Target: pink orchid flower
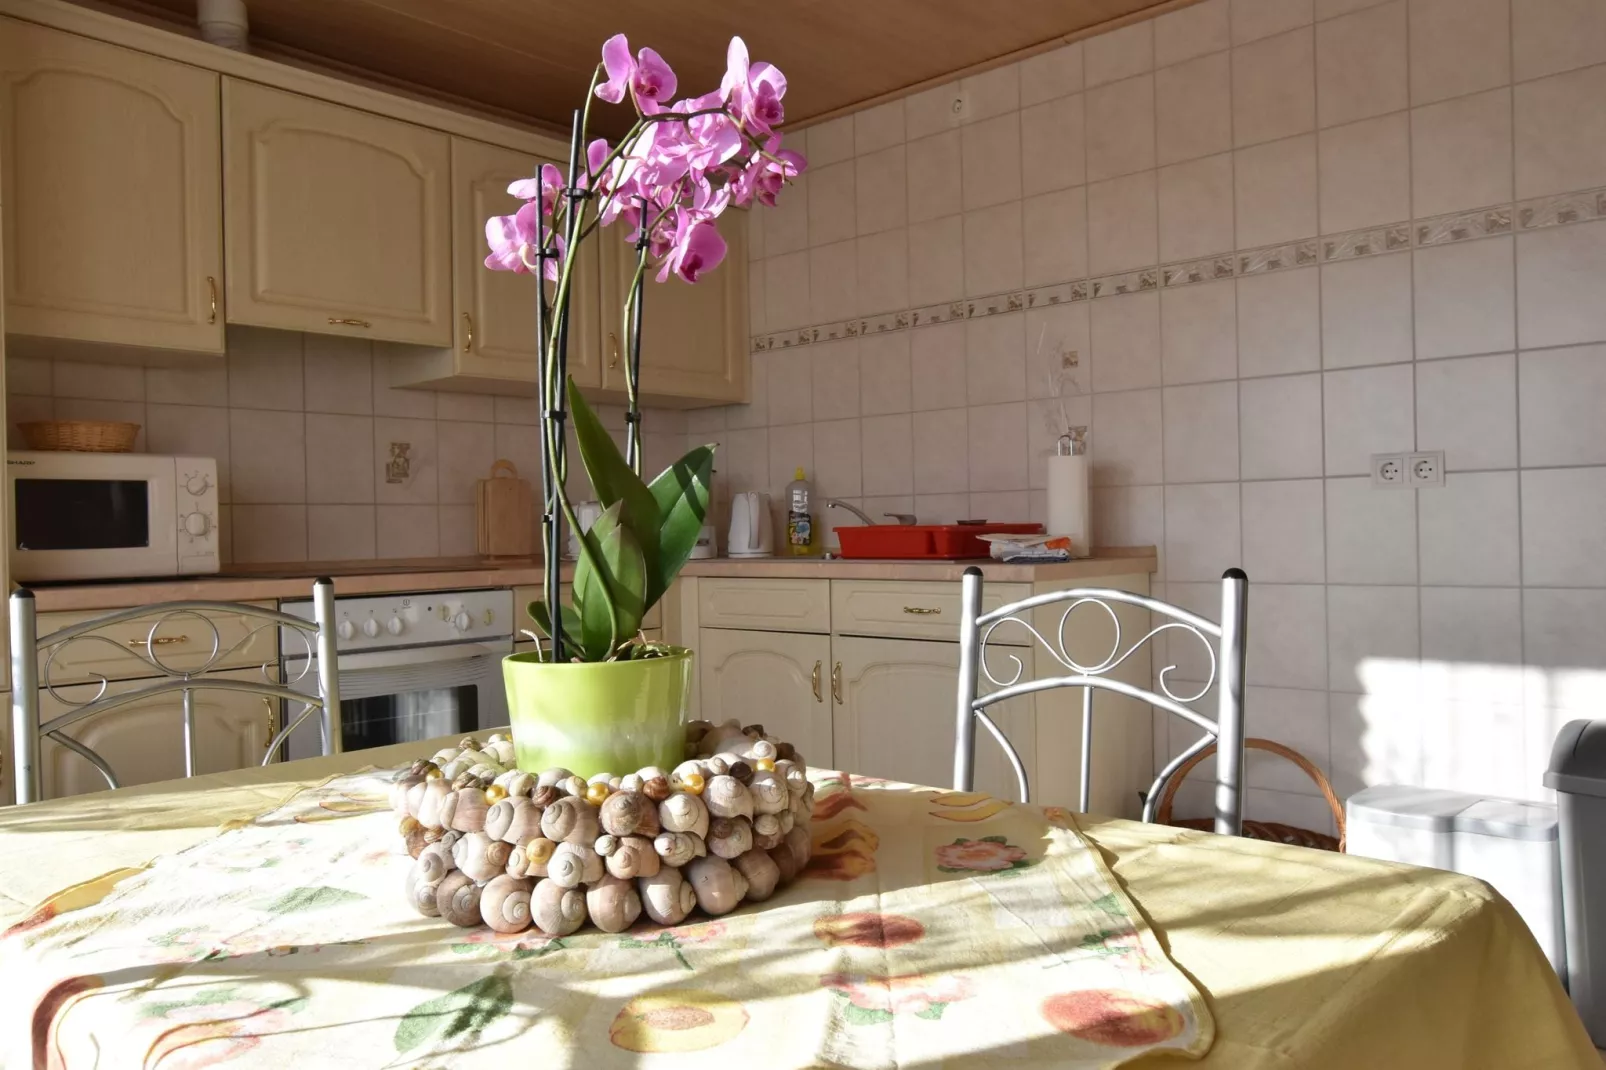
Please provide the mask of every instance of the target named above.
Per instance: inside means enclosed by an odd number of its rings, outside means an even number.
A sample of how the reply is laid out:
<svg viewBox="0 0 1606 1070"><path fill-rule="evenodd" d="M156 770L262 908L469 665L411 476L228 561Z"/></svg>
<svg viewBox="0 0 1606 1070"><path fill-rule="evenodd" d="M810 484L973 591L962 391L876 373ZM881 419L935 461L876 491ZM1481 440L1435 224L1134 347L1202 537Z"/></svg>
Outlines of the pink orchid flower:
<svg viewBox="0 0 1606 1070"><path fill-rule="evenodd" d="M785 118L781 101L787 87L785 76L779 69L766 62L750 63L746 46L740 37L733 37L727 51L727 70L721 85L720 94L735 110L742 127L749 132L761 136L767 134Z"/></svg>
<svg viewBox="0 0 1606 1070"><path fill-rule="evenodd" d="M727 252L726 243L712 222L706 219L698 220L693 213L682 211L677 222L674 238L657 275L657 281L664 282L672 271L688 283L696 283L703 272L713 270L721 263Z"/></svg>
<svg viewBox="0 0 1606 1070"><path fill-rule="evenodd" d="M534 272L537 258L536 235L537 214L540 210L539 203L531 201L520 208L514 215L492 217L486 223L486 238L491 251L484 262L487 268L524 274ZM548 228L548 234L558 255L546 259L544 275L550 281L557 281L565 245L561 236L551 234Z"/></svg>
<svg viewBox="0 0 1606 1070"><path fill-rule="evenodd" d="M610 103L619 103L628 89L643 114L655 114L674 94L677 84L675 73L654 49L644 47L633 59L625 34L616 34L604 43L602 51L604 65L609 80L596 88L596 96Z"/></svg>
<svg viewBox="0 0 1606 1070"><path fill-rule="evenodd" d="M508 193L512 196L527 201L534 201L539 197L543 214L551 216L565 184L561 170L555 164L543 164L540 169L538 177L516 180L508 186Z"/></svg>

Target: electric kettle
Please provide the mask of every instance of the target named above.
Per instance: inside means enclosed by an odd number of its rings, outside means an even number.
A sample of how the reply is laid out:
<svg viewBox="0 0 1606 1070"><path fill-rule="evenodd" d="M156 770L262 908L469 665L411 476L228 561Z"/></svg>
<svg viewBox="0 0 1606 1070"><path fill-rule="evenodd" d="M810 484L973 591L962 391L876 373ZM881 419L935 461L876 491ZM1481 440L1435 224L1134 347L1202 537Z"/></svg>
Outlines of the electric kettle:
<svg viewBox="0 0 1606 1070"><path fill-rule="evenodd" d="M742 492L734 495L731 506L731 523L727 547L728 555L732 558L773 556L773 529L769 495L761 492Z"/></svg>

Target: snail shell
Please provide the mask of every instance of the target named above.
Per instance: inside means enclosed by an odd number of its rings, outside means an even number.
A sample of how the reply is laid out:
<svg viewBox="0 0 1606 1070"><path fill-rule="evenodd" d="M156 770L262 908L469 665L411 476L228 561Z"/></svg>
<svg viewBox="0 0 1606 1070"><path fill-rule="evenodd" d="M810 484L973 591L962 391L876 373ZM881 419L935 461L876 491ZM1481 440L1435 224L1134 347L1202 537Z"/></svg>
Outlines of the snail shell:
<svg viewBox="0 0 1606 1070"><path fill-rule="evenodd" d="M753 798L749 789L734 776L717 776L707 782L702 798L710 813L716 817L732 817L743 816L751 818L754 811Z"/></svg>
<svg viewBox="0 0 1606 1070"><path fill-rule="evenodd" d="M737 720L730 719L708 730L701 738L698 745L699 753L705 756L719 754L720 752L745 745L748 740L745 732Z"/></svg>
<svg viewBox="0 0 1606 1070"><path fill-rule="evenodd" d="M544 771L537 776L537 787L542 788L556 785L560 782L574 775L570 770L558 767Z"/></svg>
<svg viewBox="0 0 1606 1070"><path fill-rule="evenodd" d="M799 757L794 745L791 743L782 741L776 744L777 760L794 760Z"/></svg>
<svg viewBox="0 0 1606 1070"><path fill-rule="evenodd" d="M669 798L672 790L668 778L660 774L645 780L640 790L650 799L655 802L660 803Z"/></svg>
<svg viewBox="0 0 1606 1070"><path fill-rule="evenodd" d="M780 816L774 814L761 814L756 816L752 823L753 847L768 850L778 846L784 839L785 831L781 826Z"/></svg>
<svg viewBox="0 0 1606 1070"><path fill-rule="evenodd" d="M508 797L528 797L535 788L535 779L531 774L515 769L509 769L496 777L493 783L506 791Z"/></svg>
<svg viewBox="0 0 1606 1070"><path fill-rule="evenodd" d="M434 882L441 879L455 868L455 864L450 849L437 845L427 845L419 854L414 868L426 882Z"/></svg>
<svg viewBox="0 0 1606 1070"><path fill-rule="evenodd" d="M693 758L682 762L673 769L671 780L684 780L688 774L695 773L707 779L713 775L706 763L698 759Z"/></svg>
<svg viewBox="0 0 1606 1070"><path fill-rule="evenodd" d="M536 884L531 900L531 909L534 922L543 932L553 936L564 936L573 933L585 923L587 916L585 896L581 891L560 885L549 878Z"/></svg>
<svg viewBox="0 0 1606 1070"><path fill-rule="evenodd" d="M752 761L767 759L773 760L777 757L778 751L777 744L761 737L749 741L745 748L740 751L744 757Z"/></svg>
<svg viewBox="0 0 1606 1070"><path fill-rule="evenodd" d="M731 751L724 751L709 760L711 767L719 763L723 763L725 767L725 773L746 784L752 779L754 772L752 764L739 754Z"/></svg>
<svg viewBox="0 0 1606 1070"><path fill-rule="evenodd" d="M562 887L572 888L600 880L604 873L603 859L592 846L565 842L558 844L547 864L547 877Z"/></svg>
<svg viewBox="0 0 1606 1070"><path fill-rule="evenodd" d="M427 785L430 781L426 778L410 785L405 792L405 812L417 819L422 809L423 801L428 789Z"/></svg>
<svg viewBox="0 0 1606 1070"><path fill-rule="evenodd" d="M470 769L470 764L461 757L456 757L440 765L442 779L449 782Z"/></svg>
<svg viewBox="0 0 1606 1070"><path fill-rule="evenodd" d="M609 875L592 885L585 894L586 908L591 920L598 928L611 933L622 932L633 924L641 913L642 904L634 882Z"/></svg>
<svg viewBox="0 0 1606 1070"><path fill-rule="evenodd" d="M754 849L739 856L732 862L735 867L747 881L746 899L760 901L770 897L779 883L781 875L777 865L765 850Z"/></svg>
<svg viewBox="0 0 1606 1070"><path fill-rule="evenodd" d="M653 848L665 865L672 867L680 867L706 852L706 846L702 838L691 832L662 832L653 841Z"/></svg>
<svg viewBox="0 0 1606 1070"><path fill-rule="evenodd" d="M466 833L453 849L453 858L458 868L476 881L487 881L504 871L512 850L510 845L497 841L493 841L483 832Z"/></svg>
<svg viewBox="0 0 1606 1070"><path fill-rule="evenodd" d="M747 786L752 798L755 813L776 813L788 808L790 801L790 793L784 781L773 772L761 771L755 773Z"/></svg>
<svg viewBox="0 0 1606 1070"><path fill-rule="evenodd" d="M498 763L504 766L511 766L515 760L516 754L514 743L506 738L490 741L486 748L486 753L490 754Z"/></svg>
<svg viewBox="0 0 1606 1070"><path fill-rule="evenodd" d="M693 719L685 723L685 740L689 743L696 743L714 727L712 723L705 719Z"/></svg>
<svg viewBox="0 0 1606 1070"><path fill-rule="evenodd" d="M568 796L557 800L543 811L541 821L542 835L549 839L587 845L593 844L600 831L597 810L581 797Z"/></svg>
<svg viewBox="0 0 1606 1070"><path fill-rule="evenodd" d="M485 830L492 837L513 844L522 844L539 836L541 831L541 812L530 799L522 796L509 796L492 806L486 817Z"/></svg>
<svg viewBox="0 0 1606 1070"><path fill-rule="evenodd" d="M649 837L656 835L660 829L658 807L642 793L631 791L621 791L609 796L602 804L599 810L599 822L605 831L615 836L643 835Z"/></svg>
<svg viewBox="0 0 1606 1070"><path fill-rule="evenodd" d="M547 877L547 865L556 846L553 842L544 838L536 837L523 845L515 846L510 854L506 870L511 875L516 876Z"/></svg>
<svg viewBox="0 0 1606 1070"><path fill-rule="evenodd" d="M615 839L609 851L603 852L606 870L614 876L625 879L648 876L656 873L661 867L661 861L652 840L638 836L619 838L606 837L602 839Z"/></svg>
<svg viewBox="0 0 1606 1070"><path fill-rule="evenodd" d="M809 862L812 852L812 841L807 826L799 824L787 833L784 841L783 846L791 851L797 862L797 868L800 872Z"/></svg>
<svg viewBox="0 0 1606 1070"><path fill-rule="evenodd" d="M482 887L460 871L449 874L439 882L436 892L437 911L440 916L455 925L467 928L476 926L481 923L480 906Z"/></svg>
<svg viewBox="0 0 1606 1070"><path fill-rule="evenodd" d="M448 824L453 829L464 833L479 831L484 828L488 807L484 791L476 787L467 787L454 792L455 806Z"/></svg>
<svg viewBox="0 0 1606 1070"><path fill-rule="evenodd" d="M782 811L776 816L780 827L780 831L783 835L791 831L795 824L796 818L792 811L789 809Z"/></svg>
<svg viewBox="0 0 1606 1070"><path fill-rule="evenodd" d="M503 873L489 881L479 896L479 919L498 933L516 933L527 929L533 920L532 901L533 882L525 878L516 878Z"/></svg>
<svg viewBox="0 0 1606 1070"><path fill-rule="evenodd" d="M409 903L421 914L428 916L437 916L439 909L436 902L436 891L443 878L439 877L429 880L429 874L433 872L421 858L410 870L406 882L406 893Z"/></svg>
<svg viewBox="0 0 1606 1070"><path fill-rule="evenodd" d="M677 793L667 798L658 805L658 817L662 829L674 832L692 832L700 836L706 835L709 821L709 813L701 797L687 793Z"/></svg>
<svg viewBox="0 0 1606 1070"><path fill-rule="evenodd" d="M562 797L560 792L552 785L534 788L531 793L531 803L539 809L544 809Z"/></svg>
<svg viewBox="0 0 1606 1070"><path fill-rule="evenodd" d="M442 817L442 809L445 800L452 792L449 780L444 776L426 782L425 788L419 810L415 815L426 828L444 828L447 822Z"/></svg>
<svg viewBox="0 0 1606 1070"><path fill-rule="evenodd" d="M563 794L572 797L585 798L589 785L587 781L576 775L572 775L553 785Z"/></svg>
<svg viewBox="0 0 1606 1070"><path fill-rule="evenodd" d="M694 889L698 905L708 915L721 915L735 909L741 902L748 890L746 878L725 859L711 856L695 860L686 867L686 879Z"/></svg>
<svg viewBox="0 0 1606 1070"><path fill-rule="evenodd" d="M638 891L646 913L655 922L661 925L674 925L682 921L697 904L695 890L683 879L680 869L665 866L656 874L640 878L637 883Z"/></svg>
<svg viewBox="0 0 1606 1070"><path fill-rule="evenodd" d="M718 818L711 823L706 842L709 851L715 855L729 860L737 857L753 848L753 830L750 821L745 818Z"/></svg>
<svg viewBox="0 0 1606 1070"><path fill-rule="evenodd" d="M587 786L598 784L602 784L612 786L617 779L611 772L601 772L593 775L586 780Z"/></svg>
<svg viewBox="0 0 1606 1070"><path fill-rule="evenodd" d="M398 777L392 784L389 794L389 800L391 807L398 815L411 816L407 807L408 790L415 784L421 784L425 782L425 778L422 774L414 773L407 773Z"/></svg>
<svg viewBox="0 0 1606 1070"><path fill-rule="evenodd" d="M618 778L618 783L614 786L614 790L624 792L640 792L644 783L639 774L631 773Z"/></svg>

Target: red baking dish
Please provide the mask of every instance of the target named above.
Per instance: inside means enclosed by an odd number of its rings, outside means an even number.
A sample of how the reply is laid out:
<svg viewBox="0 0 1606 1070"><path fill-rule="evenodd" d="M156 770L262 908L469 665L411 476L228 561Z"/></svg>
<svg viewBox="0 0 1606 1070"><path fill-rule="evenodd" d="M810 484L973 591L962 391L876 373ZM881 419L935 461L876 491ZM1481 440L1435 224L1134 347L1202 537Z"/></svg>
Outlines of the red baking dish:
<svg viewBox="0 0 1606 1070"><path fill-rule="evenodd" d="M985 558L989 556L989 546L978 537L985 534L1042 534L1044 525L1034 523L986 523L970 525L883 525L836 528L843 558L872 559L946 559Z"/></svg>

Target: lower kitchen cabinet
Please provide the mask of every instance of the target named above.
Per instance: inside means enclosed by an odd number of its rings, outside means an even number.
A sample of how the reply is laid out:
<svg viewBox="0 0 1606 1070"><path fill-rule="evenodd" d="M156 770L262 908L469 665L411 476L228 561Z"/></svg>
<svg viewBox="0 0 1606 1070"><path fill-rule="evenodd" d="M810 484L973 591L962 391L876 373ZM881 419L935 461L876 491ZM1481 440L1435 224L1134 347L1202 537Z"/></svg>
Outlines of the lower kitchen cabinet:
<svg viewBox="0 0 1606 1070"><path fill-rule="evenodd" d="M181 693L173 692L137 701L71 726L65 733L102 755L124 787L184 777ZM276 725L276 703L267 697L199 688L194 692L197 774L244 768L260 762ZM44 798L56 798L106 789L104 778L88 761L46 737L41 743L41 779ZM41 719L49 720L94 697L99 685L76 685L40 693ZM213 673L208 679L262 680L256 669ZM114 682L108 689L111 694L140 688L151 681Z"/></svg>
<svg viewBox="0 0 1606 1070"><path fill-rule="evenodd" d="M833 767L833 716L828 700L832 642L828 635L711 629L702 629L696 654L701 692L701 717L717 723L733 717L744 724L762 724L767 732L794 745L810 765L824 768Z"/></svg>

